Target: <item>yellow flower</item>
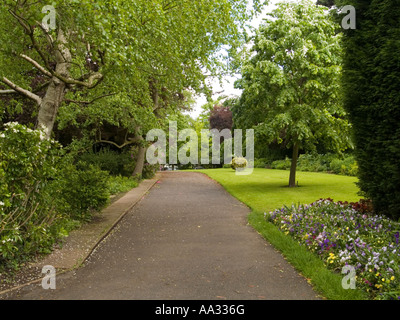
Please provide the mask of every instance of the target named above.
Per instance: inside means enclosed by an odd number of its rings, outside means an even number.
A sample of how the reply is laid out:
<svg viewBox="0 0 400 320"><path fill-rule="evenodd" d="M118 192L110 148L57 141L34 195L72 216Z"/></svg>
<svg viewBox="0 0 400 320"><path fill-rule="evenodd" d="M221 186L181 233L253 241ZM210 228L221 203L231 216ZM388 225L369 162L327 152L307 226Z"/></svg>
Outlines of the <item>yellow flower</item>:
<svg viewBox="0 0 400 320"><path fill-rule="evenodd" d="M389 279L392 281L396 280L395 279L395 277L393 276Z"/></svg>
<svg viewBox="0 0 400 320"><path fill-rule="evenodd" d="M382 278L382 282L385 282L385 278Z"/></svg>

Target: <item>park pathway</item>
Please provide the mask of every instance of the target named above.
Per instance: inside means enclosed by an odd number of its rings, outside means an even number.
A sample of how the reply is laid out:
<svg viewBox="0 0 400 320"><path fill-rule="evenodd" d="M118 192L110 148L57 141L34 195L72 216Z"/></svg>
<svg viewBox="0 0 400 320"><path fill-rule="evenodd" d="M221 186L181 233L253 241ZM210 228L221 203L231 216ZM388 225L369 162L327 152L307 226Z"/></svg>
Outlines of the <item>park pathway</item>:
<svg viewBox="0 0 400 320"><path fill-rule="evenodd" d="M318 299L317 295L304 278L297 273L275 249L247 224L248 208L230 195L220 185L202 173L178 172L163 172L160 179L144 198L130 211L124 217L111 233L101 242L81 268L56 276L56 290L45 290L38 284L28 286L21 290L14 299L145 299L184 299L195 300L240 299L244 300L273 299L300 299L305 300Z"/></svg>

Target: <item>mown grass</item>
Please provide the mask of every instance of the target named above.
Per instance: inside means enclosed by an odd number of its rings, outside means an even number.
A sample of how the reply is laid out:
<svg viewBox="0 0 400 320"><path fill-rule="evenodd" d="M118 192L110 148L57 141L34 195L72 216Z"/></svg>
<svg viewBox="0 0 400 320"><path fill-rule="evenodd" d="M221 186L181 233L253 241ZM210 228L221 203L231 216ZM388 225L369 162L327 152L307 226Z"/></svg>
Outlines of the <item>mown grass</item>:
<svg viewBox="0 0 400 320"><path fill-rule="evenodd" d="M288 261L303 275L324 298L334 300L359 300L366 299L366 294L360 290L354 289L343 289L342 284L343 275L327 269L322 260L302 246L289 236L284 234L275 226L264 219L264 212L268 212L286 205L311 203L320 198L331 198L337 201L356 201L360 199L358 193L359 189L356 185L357 178L323 173L305 172L297 172L298 188L288 188L289 171L255 168L251 175L236 175L232 169L217 169L199 170L220 183L228 192L251 208L252 212L248 216L249 224L285 256Z"/></svg>

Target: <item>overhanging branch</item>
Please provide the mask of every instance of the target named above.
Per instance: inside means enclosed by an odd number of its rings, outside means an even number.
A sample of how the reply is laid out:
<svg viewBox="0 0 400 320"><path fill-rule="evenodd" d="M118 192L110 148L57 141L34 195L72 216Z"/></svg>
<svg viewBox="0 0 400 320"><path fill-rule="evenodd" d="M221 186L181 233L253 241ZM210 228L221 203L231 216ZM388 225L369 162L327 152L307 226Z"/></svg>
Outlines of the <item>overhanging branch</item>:
<svg viewBox="0 0 400 320"><path fill-rule="evenodd" d="M3 77L2 81L12 89L16 92L22 94L28 98L35 101L39 106L43 100L37 95L28 90L22 88L18 86L5 77Z"/></svg>
<svg viewBox="0 0 400 320"><path fill-rule="evenodd" d="M19 55L24 59L30 63L42 73L47 76L50 77L52 77L52 73L47 70L43 67L37 62L31 58L23 54Z"/></svg>

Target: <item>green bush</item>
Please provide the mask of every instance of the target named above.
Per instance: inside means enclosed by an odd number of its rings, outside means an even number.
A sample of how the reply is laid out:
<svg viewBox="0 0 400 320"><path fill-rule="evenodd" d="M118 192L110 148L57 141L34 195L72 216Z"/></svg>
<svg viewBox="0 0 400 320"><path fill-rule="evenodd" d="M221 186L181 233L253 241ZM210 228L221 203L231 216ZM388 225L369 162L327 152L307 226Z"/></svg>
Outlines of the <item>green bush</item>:
<svg viewBox="0 0 400 320"><path fill-rule="evenodd" d="M153 178L155 174L159 167L159 165L157 164L152 165L148 163L145 163L143 167L142 176L143 179L149 179Z"/></svg>
<svg viewBox="0 0 400 320"><path fill-rule="evenodd" d="M80 161L76 164L68 163L59 172L57 178L53 183L54 196L56 199L57 210L68 215L73 219L82 220L90 220L92 210L100 210L107 204L110 196L110 192L108 182L109 175L106 171L102 170L97 166Z"/></svg>
<svg viewBox="0 0 400 320"><path fill-rule="evenodd" d="M336 156L332 154L301 154L299 157L297 165L297 169L301 171L318 172L325 172L330 170L330 163Z"/></svg>
<svg viewBox="0 0 400 320"><path fill-rule="evenodd" d="M56 142L43 139L43 132L32 130L15 122L5 124L4 130L0 134L0 262L0 268L15 266L28 255L49 250L57 237L59 229L54 227L60 219L55 209L50 192L49 183L56 173L56 167L61 158L62 150Z"/></svg>
<svg viewBox="0 0 400 320"><path fill-rule="evenodd" d="M258 158L260 159L255 159L254 162L254 166L252 167L257 168L266 168L268 166L268 162L266 158Z"/></svg>
<svg viewBox="0 0 400 320"><path fill-rule="evenodd" d="M285 170L290 169L291 165L291 161L290 159L286 157L285 160L276 160L271 163L271 168L274 169Z"/></svg>
<svg viewBox="0 0 400 320"><path fill-rule="evenodd" d="M332 154L300 154L297 164L297 170L301 171L318 172L331 172L337 174L352 176L357 176L358 167L357 163L354 157L350 155L346 155L343 159L339 159L338 155ZM291 161L288 157L284 160L277 160L271 163L271 169L278 169L285 170L290 169Z"/></svg>
<svg viewBox="0 0 400 320"><path fill-rule="evenodd" d="M97 152L93 152L93 151L85 153L80 156L80 160L88 164L91 164L96 166L112 175L120 175L128 177L131 176L135 166L135 149L126 150L122 152L119 152L104 148Z"/></svg>
<svg viewBox="0 0 400 320"><path fill-rule="evenodd" d="M0 270L16 268L23 262L38 254L51 252L53 245L84 221L89 220L94 210L100 210L108 203L111 193L117 193L125 191L137 186L137 181L120 176L113 180L113 184L109 182L109 173L93 163L88 163L81 161L75 162L75 152L67 152L55 141L43 139L45 135L37 130L33 130L17 123L8 123L0 133ZM115 161L109 168L116 167Z"/></svg>
<svg viewBox="0 0 400 320"><path fill-rule="evenodd" d="M358 166L353 156L348 156L342 160L337 158L332 160L330 164L330 169L333 173L352 176L357 176Z"/></svg>

